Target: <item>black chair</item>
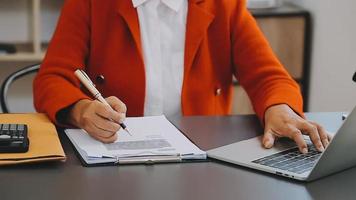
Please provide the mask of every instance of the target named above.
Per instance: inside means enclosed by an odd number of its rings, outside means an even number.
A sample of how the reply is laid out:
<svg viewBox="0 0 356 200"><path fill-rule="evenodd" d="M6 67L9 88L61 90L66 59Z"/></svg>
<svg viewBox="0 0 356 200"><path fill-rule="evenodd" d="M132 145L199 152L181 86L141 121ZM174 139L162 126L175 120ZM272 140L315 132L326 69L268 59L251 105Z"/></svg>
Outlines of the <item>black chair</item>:
<svg viewBox="0 0 356 200"><path fill-rule="evenodd" d="M10 113L7 101L7 97L8 91L12 83L16 80L20 78L29 74L36 73L37 73L40 67L40 64L34 64L21 69L9 75L4 81L1 86L0 94L0 98L1 108L4 114L5 113Z"/></svg>

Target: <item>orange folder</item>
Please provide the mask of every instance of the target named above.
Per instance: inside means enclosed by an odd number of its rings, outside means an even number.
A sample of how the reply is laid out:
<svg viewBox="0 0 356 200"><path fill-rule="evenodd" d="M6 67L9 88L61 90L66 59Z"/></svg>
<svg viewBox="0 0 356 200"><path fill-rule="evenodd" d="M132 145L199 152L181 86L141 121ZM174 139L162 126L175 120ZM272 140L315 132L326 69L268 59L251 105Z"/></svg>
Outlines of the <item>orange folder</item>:
<svg viewBox="0 0 356 200"><path fill-rule="evenodd" d="M27 124L28 128L28 135L30 143L29 147L29 151L25 153L0 153L0 165L8 165L24 163L28 163L50 161L65 161L66 157L62 147L55 127L53 123L49 120L45 114L32 113L34 114L0 114L0 123L4 124L9 123Z"/></svg>

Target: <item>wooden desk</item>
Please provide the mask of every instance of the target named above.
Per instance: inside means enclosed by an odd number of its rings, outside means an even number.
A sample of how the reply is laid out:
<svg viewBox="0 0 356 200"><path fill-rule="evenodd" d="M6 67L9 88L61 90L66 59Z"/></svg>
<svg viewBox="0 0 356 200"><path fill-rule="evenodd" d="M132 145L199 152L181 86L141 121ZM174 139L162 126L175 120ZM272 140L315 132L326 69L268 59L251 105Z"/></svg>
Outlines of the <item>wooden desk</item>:
<svg viewBox="0 0 356 200"><path fill-rule="evenodd" d="M277 200L324 199L355 199L356 195L355 185L356 181L356 168L310 183L299 182L213 160L209 162L197 163L171 164L96 167L88 168L82 167L68 139L62 134L61 140L68 159L66 163L53 163L4 167L0 167L0 199L4 200L21 199L31 200L66 199L70 200L95 199L109 200L113 199L146 200L198 200L202 199L208 200L265 199ZM208 149L225 144L252 137L261 133L261 128L254 116L233 116L231 117L196 117L170 118L171 121L204 149ZM317 114L312 119L323 122L327 129L335 129L334 123L328 123L339 119L341 114Z"/></svg>

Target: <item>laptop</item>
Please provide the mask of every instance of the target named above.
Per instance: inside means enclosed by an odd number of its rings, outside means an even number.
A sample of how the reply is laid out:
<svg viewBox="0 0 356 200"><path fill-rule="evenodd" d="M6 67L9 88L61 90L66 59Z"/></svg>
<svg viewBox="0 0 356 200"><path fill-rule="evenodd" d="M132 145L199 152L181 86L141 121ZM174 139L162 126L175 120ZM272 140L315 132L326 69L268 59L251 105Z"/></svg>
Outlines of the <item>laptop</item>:
<svg viewBox="0 0 356 200"><path fill-rule="evenodd" d="M314 147L309 139L306 138L309 149L308 155L300 153L294 141L287 139L281 139L277 140L274 147L270 149L263 148L261 144L262 136L257 137L247 140L241 141L228 145L220 147L207 151L208 157L250 168L286 177L303 181L312 181L337 172L356 166L356 106L342 124L335 134L329 145L323 153L318 152Z"/></svg>

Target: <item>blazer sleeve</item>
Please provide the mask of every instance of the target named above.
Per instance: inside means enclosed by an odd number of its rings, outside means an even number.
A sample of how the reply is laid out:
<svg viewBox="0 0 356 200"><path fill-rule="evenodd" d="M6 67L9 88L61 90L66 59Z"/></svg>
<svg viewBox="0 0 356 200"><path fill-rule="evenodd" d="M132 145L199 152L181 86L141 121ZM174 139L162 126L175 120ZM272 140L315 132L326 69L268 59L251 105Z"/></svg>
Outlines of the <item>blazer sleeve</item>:
<svg viewBox="0 0 356 200"><path fill-rule="evenodd" d="M89 99L89 97L80 90L80 84L73 72L78 68L84 68L88 56L90 35L90 1L84 0L67 0L64 5L58 22L57 27L39 71L33 83L34 103L36 110L47 114L51 120L57 124L61 124L56 117L59 111L69 106L82 99Z"/></svg>
<svg viewBox="0 0 356 200"><path fill-rule="evenodd" d="M267 108L274 105L281 104L287 104L297 113L303 117L303 102L299 86L290 76L276 57L253 17L247 9L245 0L239 0L237 4L232 22L232 41L233 55L234 73L237 79L244 89L245 89L251 100L255 111L261 121L264 122L264 114Z"/></svg>

